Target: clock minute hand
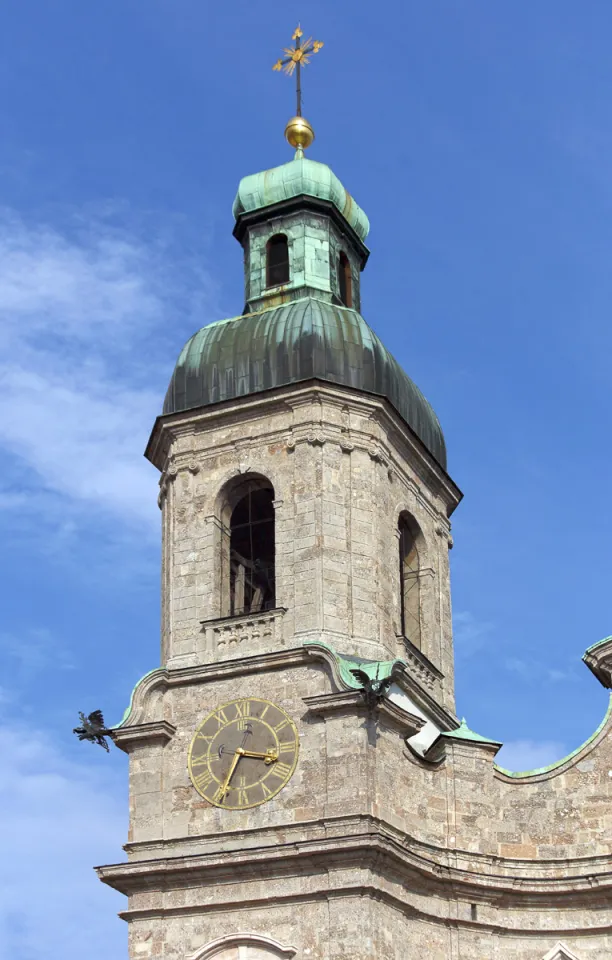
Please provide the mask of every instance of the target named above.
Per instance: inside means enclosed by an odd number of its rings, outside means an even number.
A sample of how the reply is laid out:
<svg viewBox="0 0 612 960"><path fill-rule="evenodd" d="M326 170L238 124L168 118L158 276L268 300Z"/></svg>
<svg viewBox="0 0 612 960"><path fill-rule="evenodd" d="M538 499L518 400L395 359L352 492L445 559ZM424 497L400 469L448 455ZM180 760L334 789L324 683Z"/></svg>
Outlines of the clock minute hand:
<svg viewBox="0 0 612 960"><path fill-rule="evenodd" d="M229 791L229 784L240 758L244 755L244 751L242 748L238 748L235 752L231 765L225 780L221 788L221 798L225 797Z"/></svg>

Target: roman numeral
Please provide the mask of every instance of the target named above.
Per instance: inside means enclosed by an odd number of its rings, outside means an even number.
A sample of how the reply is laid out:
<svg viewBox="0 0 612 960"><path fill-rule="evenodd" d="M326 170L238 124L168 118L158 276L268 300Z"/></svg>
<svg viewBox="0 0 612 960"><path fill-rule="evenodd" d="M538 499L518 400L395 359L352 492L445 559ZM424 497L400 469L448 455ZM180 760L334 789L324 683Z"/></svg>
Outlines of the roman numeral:
<svg viewBox="0 0 612 960"><path fill-rule="evenodd" d="M248 803L248 795L246 789L238 789L238 806L246 806Z"/></svg>
<svg viewBox="0 0 612 960"><path fill-rule="evenodd" d="M286 719L282 721L277 725L273 728L276 733L278 733L284 729L286 727L290 725L290 721Z"/></svg>
<svg viewBox="0 0 612 960"><path fill-rule="evenodd" d="M202 791L206 789L212 781L213 779L212 775L208 769L194 778L194 783L197 788Z"/></svg>
<svg viewBox="0 0 612 960"><path fill-rule="evenodd" d="M208 757L207 752L197 757L192 757L191 763L192 767L199 766L207 763Z"/></svg>
<svg viewBox="0 0 612 960"><path fill-rule="evenodd" d="M264 796L266 800L270 797L272 796L272 792L263 781L260 783Z"/></svg>
<svg viewBox="0 0 612 960"><path fill-rule="evenodd" d="M263 710L259 716L259 718L263 720L265 716L269 709L270 704L266 704Z"/></svg>
<svg viewBox="0 0 612 960"><path fill-rule="evenodd" d="M238 702L235 705L237 718L247 718L251 716L250 709L251 704L247 699L246 701Z"/></svg>
<svg viewBox="0 0 612 960"><path fill-rule="evenodd" d="M196 735L195 740L199 739L204 740L209 745L213 738L212 736L208 736L202 733L198 732Z"/></svg>
<svg viewBox="0 0 612 960"><path fill-rule="evenodd" d="M292 771L292 767L285 763L276 761L273 766L269 776L273 776L279 779L283 780L287 779L290 775Z"/></svg>
<svg viewBox="0 0 612 960"><path fill-rule="evenodd" d="M289 741L283 741L279 742L279 753L290 752L294 752L296 745L294 739Z"/></svg>
<svg viewBox="0 0 612 960"><path fill-rule="evenodd" d="M228 719L223 709L219 709L215 715L215 719L217 720L219 728L223 726L228 723Z"/></svg>

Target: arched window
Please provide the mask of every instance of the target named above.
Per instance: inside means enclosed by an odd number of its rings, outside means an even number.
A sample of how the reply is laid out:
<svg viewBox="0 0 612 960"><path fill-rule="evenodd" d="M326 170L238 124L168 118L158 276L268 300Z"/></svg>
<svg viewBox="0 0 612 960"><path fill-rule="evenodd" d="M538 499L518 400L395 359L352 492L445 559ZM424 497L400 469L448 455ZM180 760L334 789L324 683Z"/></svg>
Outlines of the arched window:
<svg viewBox="0 0 612 960"><path fill-rule="evenodd" d="M269 937L252 933L224 935L192 954L188 960L237 960L238 956L242 960L257 960L286 958L288 960L295 957L298 951L294 946L284 945Z"/></svg>
<svg viewBox="0 0 612 960"><path fill-rule="evenodd" d="M350 264L348 258L344 252L340 252L337 269L338 275L338 286L340 299L345 306L350 308L353 304L352 291L352 276Z"/></svg>
<svg viewBox="0 0 612 960"><path fill-rule="evenodd" d="M283 234L278 234L271 237L268 241L266 248L266 285L270 287L288 283L290 274L289 267L289 254L287 237Z"/></svg>
<svg viewBox="0 0 612 960"><path fill-rule="evenodd" d="M271 609L275 607L275 551L274 492L271 486L257 479L247 482L247 489L241 491L231 513L229 525L229 615L234 616Z"/></svg>
<svg viewBox="0 0 612 960"><path fill-rule="evenodd" d="M419 558L417 542L418 529L415 523L407 515L401 515L399 523L400 580L401 628L403 636L409 639L420 650L421 644L420 577Z"/></svg>

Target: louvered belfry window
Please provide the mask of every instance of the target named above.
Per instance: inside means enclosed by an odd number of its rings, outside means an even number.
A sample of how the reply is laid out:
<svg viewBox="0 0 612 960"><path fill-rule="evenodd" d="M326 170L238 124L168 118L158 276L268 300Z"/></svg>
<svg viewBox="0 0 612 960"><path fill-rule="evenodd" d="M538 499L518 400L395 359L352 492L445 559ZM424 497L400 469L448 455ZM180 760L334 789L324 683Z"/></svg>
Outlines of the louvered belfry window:
<svg viewBox="0 0 612 960"><path fill-rule="evenodd" d="M414 527L407 518L402 516L399 522L400 555L401 623L402 634L412 642L417 648L421 648L420 577L418 549Z"/></svg>
<svg viewBox="0 0 612 960"><path fill-rule="evenodd" d="M338 280L339 296L343 305L350 308L353 304L352 291L352 277L350 263L345 253L341 252L338 259Z"/></svg>
<svg viewBox="0 0 612 960"><path fill-rule="evenodd" d="M236 504L231 514L230 527L230 615L235 616L247 613L255 613L275 607L275 546L274 491L269 487L250 489Z"/></svg>
<svg viewBox="0 0 612 960"><path fill-rule="evenodd" d="M283 234L278 234L271 237L267 243L266 252L266 283L268 287L278 286L289 282L289 253L287 237Z"/></svg>

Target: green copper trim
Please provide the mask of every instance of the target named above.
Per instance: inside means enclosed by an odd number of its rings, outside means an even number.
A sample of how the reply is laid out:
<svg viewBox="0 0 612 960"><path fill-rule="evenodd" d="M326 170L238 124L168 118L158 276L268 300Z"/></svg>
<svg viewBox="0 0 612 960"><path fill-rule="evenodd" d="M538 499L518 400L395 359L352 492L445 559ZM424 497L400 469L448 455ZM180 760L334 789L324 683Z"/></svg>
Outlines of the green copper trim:
<svg viewBox="0 0 612 960"><path fill-rule="evenodd" d="M393 673L397 666L404 670L407 666L406 662L401 659L382 661L375 661L349 655L341 655L324 641L304 641L303 646L309 648L320 648L328 655L327 659L331 661L334 669L334 673L338 682L347 689L361 690L361 683L352 675L351 670L356 669L362 670L373 679L385 679Z"/></svg>
<svg viewBox="0 0 612 960"><path fill-rule="evenodd" d="M612 642L612 636L608 636L599 641L587 648L584 655L582 659L593 651L607 643Z"/></svg>
<svg viewBox="0 0 612 960"><path fill-rule="evenodd" d="M439 735L448 738L488 744L501 747L502 743L482 736L470 729L464 717L462 718L460 726L454 730L450 731L442 731Z"/></svg>
<svg viewBox="0 0 612 960"><path fill-rule="evenodd" d="M233 214L236 220L244 213L249 213L294 197L305 195L324 200L333 204L363 242L369 233L369 221L365 213L345 189L340 181L327 165L305 157L302 152L297 151L295 157L289 162L274 168L244 177L240 182L233 206Z"/></svg>
<svg viewBox="0 0 612 960"><path fill-rule="evenodd" d="M494 764L495 770L513 779L520 779L543 774L551 772L561 767L577 756L595 740L603 730L612 717L612 695L611 693L607 710L600 724L591 736L581 745L566 756L550 765L523 772L513 772Z"/></svg>
<svg viewBox="0 0 612 960"><path fill-rule="evenodd" d="M148 672L139 679L132 690L129 703L120 722L109 728L110 729L117 729L126 724L132 712L135 696L140 686L148 679L154 675L158 674L161 676L165 675L166 671L162 666L158 668L155 668Z"/></svg>

